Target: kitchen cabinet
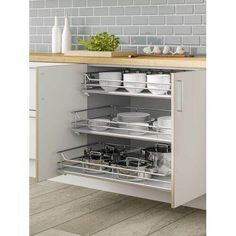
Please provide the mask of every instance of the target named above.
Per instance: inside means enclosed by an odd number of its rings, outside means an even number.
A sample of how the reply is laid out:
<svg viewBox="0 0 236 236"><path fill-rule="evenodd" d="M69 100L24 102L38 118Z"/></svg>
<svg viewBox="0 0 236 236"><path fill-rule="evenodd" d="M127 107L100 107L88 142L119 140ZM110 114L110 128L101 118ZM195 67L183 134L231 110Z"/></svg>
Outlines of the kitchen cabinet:
<svg viewBox="0 0 236 236"><path fill-rule="evenodd" d="M38 132L36 132L38 119L37 120L38 110L38 104L37 106L38 98L38 82L40 81L39 76L39 68L42 68L52 66L60 65L62 64L54 63L42 63L39 62L35 63L30 63L29 70L29 163L29 173L30 177L34 177L40 180L39 175L39 158L37 150L38 144L38 140L37 136Z"/></svg>
<svg viewBox="0 0 236 236"><path fill-rule="evenodd" d="M29 131L30 131L29 138L29 151L30 169L30 177L36 177L36 118L35 111L30 111L30 115L29 120L30 124Z"/></svg>
<svg viewBox="0 0 236 236"><path fill-rule="evenodd" d="M30 68L29 71L29 79L30 77L29 84L29 132L30 130L29 137L29 162L30 160L29 167L29 173L30 177L36 177L36 76L37 70L34 68Z"/></svg>
<svg viewBox="0 0 236 236"><path fill-rule="evenodd" d="M205 123L206 115L205 111L206 107L206 86L205 70L201 69L180 68L140 67L121 65L70 64L56 63L44 63L44 65L35 66L37 71L36 82L36 158L37 162L36 173L38 181L48 179L59 182L113 192L170 203L173 208L186 204L200 208L204 208L206 165L206 130ZM107 167L112 169L112 173L102 173L84 171L91 164L73 165L73 160L62 159L66 152L78 151L75 155L83 155L83 149L75 148L98 142L113 142L125 145L153 145L158 142L171 144L172 151L171 158L172 163L171 176L159 176L155 179L149 179L142 175L145 181L131 181L121 178L114 178L113 167ZM153 116L171 114L172 134L170 139L160 138L153 132L138 136L128 133L104 131L92 131L86 124L95 113L97 117L103 116L103 109L115 109L122 107L139 109L150 109ZM150 93L132 94L123 91L107 93L96 87L89 88L87 76L100 71L121 70L125 69L154 71L167 73L171 74L171 93L164 95L154 95ZM37 63L31 63L32 67Z"/></svg>

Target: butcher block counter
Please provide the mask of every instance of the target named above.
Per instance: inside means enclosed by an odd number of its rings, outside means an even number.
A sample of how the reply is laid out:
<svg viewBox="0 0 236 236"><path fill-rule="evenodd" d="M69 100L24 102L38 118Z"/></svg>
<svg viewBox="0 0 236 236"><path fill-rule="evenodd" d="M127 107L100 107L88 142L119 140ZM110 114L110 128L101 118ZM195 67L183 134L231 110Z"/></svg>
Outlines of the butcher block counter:
<svg viewBox="0 0 236 236"><path fill-rule="evenodd" d="M72 63L87 64L110 65L136 66L145 67L151 67L174 68L185 68L202 69L206 69L206 57L162 57L144 56L140 56L131 58L125 57L115 57L111 58L99 57L88 57L66 56L62 54L41 53L31 53L29 58L31 62L41 62L64 63Z"/></svg>

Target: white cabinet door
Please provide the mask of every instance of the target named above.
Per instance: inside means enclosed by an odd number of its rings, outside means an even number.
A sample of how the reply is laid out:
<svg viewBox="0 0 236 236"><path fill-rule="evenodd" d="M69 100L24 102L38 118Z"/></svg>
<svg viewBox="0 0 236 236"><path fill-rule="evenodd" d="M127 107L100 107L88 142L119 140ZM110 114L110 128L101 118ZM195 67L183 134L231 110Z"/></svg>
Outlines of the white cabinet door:
<svg viewBox="0 0 236 236"><path fill-rule="evenodd" d="M30 76L29 80L30 78L29 84L30 88L29 89L29 104L30 102L29 107L31 110L36 110L36 84L37 72L37 68L30 68Z"/></svg>
<svg viewBox="0 0 236 236"><path fill-rule="evenodd" d="M30 116L30 126L29 131L30 129L29 140L29 158L32 159L36 159L36 117L34 117Z"/></svg>
<svg viewBox="0 0 236 236"><path fill-rule="evenodd" d="M172 161L173 165L172 170L172 207L176 207L188 202L206 193L206 75L205 71L192 71L190 72L184 72L172 74L172 87L173 92L172 107L173 129L172 148L173 156Z"/></svg>
<svg viewBox="0 0 236 236"><path fill-rule="evenodd" d="M38 178L39 181L57 176L57 162L59 161L57 152L64 149L77 146L82 145L87 143L87 137L83 135L77 136L71 132L71 123L73 119L71 112L80 109L87 108L87 97L81 91L82 74L87 71L87 65L75 64L69 65L62 65L43 67L38 68L38 88L37 95L38 93L37 130L37 150L38 164L37 168Z"/></svg>

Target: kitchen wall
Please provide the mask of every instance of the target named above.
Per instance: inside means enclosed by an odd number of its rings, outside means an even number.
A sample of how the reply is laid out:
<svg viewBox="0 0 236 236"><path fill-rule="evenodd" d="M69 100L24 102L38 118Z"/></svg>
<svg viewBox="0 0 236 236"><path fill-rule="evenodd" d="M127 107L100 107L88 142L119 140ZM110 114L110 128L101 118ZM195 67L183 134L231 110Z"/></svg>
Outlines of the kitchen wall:
<svg viewBox="0 0 236 236"><path fill-rule="evenodd" d="M73 49L79 49L76 41L77 35L82 38L86 38L90 35L105 31L119 36L121 40L121 44L120 49L133 49L141 52L145 45L169 45L174 48L178 45L183 45L186 50L194 54L206 54L206 0L30 0L30 52L51 52L51 31L54 21L54 16L59 16L59 25L63 28L64 15L68 15L70 19L71 30L73 37Z"/></svg>

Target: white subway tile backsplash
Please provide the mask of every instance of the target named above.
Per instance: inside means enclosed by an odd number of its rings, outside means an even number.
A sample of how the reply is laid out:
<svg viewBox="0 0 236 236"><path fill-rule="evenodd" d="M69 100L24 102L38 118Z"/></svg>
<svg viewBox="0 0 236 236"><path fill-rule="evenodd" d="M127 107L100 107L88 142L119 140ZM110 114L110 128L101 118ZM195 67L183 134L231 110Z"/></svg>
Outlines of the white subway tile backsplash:
<svg viewBox="0 0 236 236"><path fill-rule="evenodd" d="M134 16L133 19L133 24L136 25L147 25L148 23L148 16Z"/></svg>
<svg viewBox="0 0 236 236"><path fill-rule="evenodd" d="M139 35L139 26L126 26L128 27L124 27L124 35Z"/></svg>
<svg viewBox="0 0 236 236"><path fill-rule="evenodd" d="M139 7L127 7L123 10L125 10L125 15L140 15L141 11L141 8Z"/></svg>
<svg viewBox="0 0 236 236"><path fill-rule="evenodd" d="M124 15L124 7L111 7L109 13L111 15L115 15L113 16L118 15Z"/></svg>
<svg viewBox="0 0 236 236"><path fill-rule="evenodd" d="M108 8L104 7L98 7L100 8L95 8L94 11L94 16L107 16L108 14Z"/></svg>
<svg viewBox="0 0 236 236"><path fill-rule="evenodd" d="M187 51L196 54L206 54L206 5L205 0L30 0L30 9L29 13L30 19L30 50L36 52L36 51L47 52L51 51L51 30L54 23L54 16L58 16L59 24L63 29L64 19L65 14L69 17L73 39L73 49L81 48L77 43L77 36L86 39L92 34L106 31L110 33L119 36L121 44L119 49L125 50L132 49L141 52L145 45L168 45L174 48L178 45L183 45Z"/></svg>
<svg viewBox="0 0 236 236"><path fill-rule="evenodd" d="M165 23L165 17L163 16L150 16L149 19L149 24L152 25L164 25Z"/></svg>
<svg viewBox="0 0 236 236"><path fill-rule="evenodd" d="M117 21L117 25L131 25L131 20L132 18L127 16L125 17L119 17L115 18L117 19L116 23Z"/></svg>
<svg viewBox="0 0 236 236"><path fill-rule="evenodd" d="M46 8L54 8L58 7L59 3L59 0L47 0L46 3Z"/></svg>

